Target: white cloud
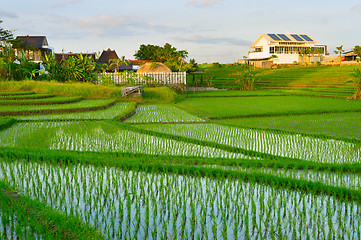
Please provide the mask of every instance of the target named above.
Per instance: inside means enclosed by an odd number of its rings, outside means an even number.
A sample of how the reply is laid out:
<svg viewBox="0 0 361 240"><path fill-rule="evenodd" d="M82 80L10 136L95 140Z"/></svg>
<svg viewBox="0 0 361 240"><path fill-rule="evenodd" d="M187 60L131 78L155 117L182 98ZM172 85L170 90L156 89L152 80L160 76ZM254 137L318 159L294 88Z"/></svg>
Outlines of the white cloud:
<svg viewBox="0 0 361 240"><path fill-rule="evenodd" d="M146 21L140 17L134 16L121 17L112 15L100 15L87 18L72 19L73 25L84 30L86 29L90 31L93 35L112 34L117 34L127 32L128 36L132 31L134 35L138 32L157 31L165 32L163 31L173 31L181 28L174 26L170 24L157 23L152 21Z"/></svg>
<svg viewBox="0 0 361 240"><path fill-rule="evenodd" d="M228 37L211 37L196 35L185 37L181 36L173 37L173 39L182 42L190 42L200 44L221 44L232 45L245 46L249 46L253 43L251 42L243 39Z"/></svg>
<svg viewBox="0 0 361 240"><path fill-rule="evenodd" d="M186 6L201 7L206 7L219 4L223 2L223 0L191 0L186 3Z"/></svg>
<svg viewBox="0 0 361 240"><path fill-rule="evenodd" d="M83 2L85 0L68 0L66 1L61 1L55 4L56 7L64 7L70 5L79 4Z"/></svg>
<svg viewBox="0 0 361 240"><path fill-rule="evenodd" d="M353 12L357 12L361 11L361 4L357 5L356 5L351 8L352 13Z"/></svg>
<svg viewBox="0 0 361 240"><path fill-rule="evenodd" d="M0 17L2 21L2 18L6 17L11 18L16 18L19 16L14 13L6 11L0 9Z"/></svg>

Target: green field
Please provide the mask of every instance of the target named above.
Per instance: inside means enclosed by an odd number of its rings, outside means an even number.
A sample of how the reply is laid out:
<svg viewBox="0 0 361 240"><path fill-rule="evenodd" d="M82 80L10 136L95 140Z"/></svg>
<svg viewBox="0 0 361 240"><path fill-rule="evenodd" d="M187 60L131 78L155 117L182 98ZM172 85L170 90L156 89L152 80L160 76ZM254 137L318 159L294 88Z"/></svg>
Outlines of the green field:
<svg viewBox="0 0 361 240"><path fill-rule="evenodd" d="M219 123L239 127L244 127L264 129L281 130L294 133L298 133L314 135L321 135L339 138L354 139L361 140L361 112L349 112L345 113L339 113L317 114L305 115L285 116L281 116L257 118L248 118L230 119L218 120L217 123Z"/></svg>
<svg viewBox="0 0 361 240"><path fill-rule="evenodd" d="M295 96L271 96L267 97L257 96L255 97L223 98L219 97L209 98L188 98L178 103L178 106L188 111L203 117L214 119L238 117L255 116L279 115L296 114L323 113L331 112L354 111L361 111L361 102L357 100L335 99L330 98Z"/></svg>
<svg viewBox="0 0 361 240"><path fill-rule="evenodd" d="M0 105L0 112L7 116L0 117L0 239L11 239L361 239L361 100L348 100L345 95L352 95L350 86L341 87L336 82L348 75L351 68L321 67L291 67L277 69L257 70L263 81L257 91L223 91L178 93L178 98L169 88L153 89L145 99L128 102L118 96L111 98L108 91L103 99L81 98L64 94L53 96L55 89L44 94L32 88L24 93L16 89L0 92L0 103L16 103L12 106ZM223 66L212 70L218 79L236 77L242 66ZM82 91L80 83L76 88L83 98L90 88L94 95L97 87L86 85ZM27 82L9 83L0 86L11 85L27 86ZM71 84L63 84L58 90L70 88ZM44 83L47 89L53 89L51 84ZM174 102L166 102L167 96L171 97ZM30 86L42 85L31 81ZM20 111L21 115L9 116ZM119 92L113 86L110 91ZM300 89L301 83L308 87ZM22 105L26 103L40 105Z"/></svg>

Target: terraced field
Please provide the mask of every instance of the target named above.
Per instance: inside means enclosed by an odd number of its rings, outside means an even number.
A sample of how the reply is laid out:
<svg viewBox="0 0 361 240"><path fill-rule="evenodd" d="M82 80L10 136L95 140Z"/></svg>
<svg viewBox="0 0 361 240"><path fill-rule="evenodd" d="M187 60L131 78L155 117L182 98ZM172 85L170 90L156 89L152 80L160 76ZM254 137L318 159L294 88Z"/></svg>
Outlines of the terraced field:
<svg viewBox="0 0 361 240"><path fill-rule="evenodd" d="M361 164L361 125L361 102L342 99L302 97L276 91L196 93L183 95L173 104L139 104L109 100L81 99L77 102L58 104L71 98L52 96L45 99L26 99L36 93L7 92L0 95L19 100L0 99L0 102L14 102L20 104L13 106L0 106L0 112L9 112L6 117L0 117L0 233L2 238L81 239L361 239L361 233ZM13 112L27 111L29 115L8 116ZM43 102L45 105L19 105L24 102ZM40 114L39 110L46 110L49 114ZM66 111L61 113L49 110Z"/></svg>
<svg viewBox="0 0 361 240"><path fill-rule="evenodd" d="M144 123L165 122L201 122L205 120L190 114L172 105L168 104L147 104L145 105L138 106L137 110L137 114L127 119L125 122L130 123Z"/></svg>

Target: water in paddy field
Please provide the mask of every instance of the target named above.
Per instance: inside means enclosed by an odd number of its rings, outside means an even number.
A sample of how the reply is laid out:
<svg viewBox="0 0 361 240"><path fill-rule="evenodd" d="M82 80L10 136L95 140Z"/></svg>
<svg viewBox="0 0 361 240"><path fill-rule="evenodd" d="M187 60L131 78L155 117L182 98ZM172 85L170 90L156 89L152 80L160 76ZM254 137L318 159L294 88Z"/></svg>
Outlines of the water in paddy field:
<svg viewBox="0 0 361 240"><path fill-rule="evenodd" d="M174 174L152 174L144 172L124 171L111 167L98 167L82 165L67 166L21 161L0 161L0 178L9 180L20 192L46 202L53 207L69 214L73 212L87 223L95 226L107 237L114 239L130 239L137 238L159 239L163 237L182 238L186 239L190 238L221 239L226 237L230 239L243 238L257 239L261 237L265 239L324 239L328 238L345 239L360 239L361 209L355 202L342 202L330 196L317 196L312 194L228 179L213 179L205 177L191 177Z"/></svg>
<svg viewBox="0 0 361 240"><path fill-rule="evenodd" d="M58 150L92 151L101 152L115 152L138 153L162 155L192 156L197 157L207 157L212 158L216 157L231 158L251 158L240 153L235 153L212 147L203 146L193 143L187 143L175 140L130 131L120 128L110 123L102 122L91 121L87 122L42 122L20 123L5 130L0 132L0 146L15 147L31 147Z"/></svg>
<svg viewBox="0 0 361 240"><path fill-rule="evenodd" d="M339 140L310 137L297 134L288 134L251 129L233 127L215 124L186 124L178 125L165 124L161 125L145 125L140 127L145 129L199 140L208 141L254 151L261 153L265 153L277 156L294 158L312 161L330 163L351 163L360 162L361 158L361 147L359 143L352 143Z"/></svg>
<svg viewBox="0 0 361 240"><path fill-rule="evenodd" d="M38 122L20 123L0 132L0 146L15 147L33 147L37 148L105 152L121 152L201 157L242 158L252 158L243 154L226 151L215 147L202 146L196 143L187 143L170 139L130 131L120 128L113 124L99 121L90 121L86 122ZM163 124L159 125L138 126L146 129L198 140L211 142L273 155L327 163L359 163L361 159L361 146L357 143L348 142L332 139L308 137L295 134L286 134L249 129L245 129L212 124Z"/></svg>

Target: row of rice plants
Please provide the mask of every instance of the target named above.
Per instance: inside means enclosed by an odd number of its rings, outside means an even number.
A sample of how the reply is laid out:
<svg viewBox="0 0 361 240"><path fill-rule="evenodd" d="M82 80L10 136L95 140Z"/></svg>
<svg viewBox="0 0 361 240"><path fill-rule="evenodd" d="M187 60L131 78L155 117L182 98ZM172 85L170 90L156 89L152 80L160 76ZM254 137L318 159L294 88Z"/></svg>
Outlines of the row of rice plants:
<svg viewBox="0 0 361 240"><path fill-rule="evenodd" d="M17 191L6 182L0 180L0 238L3 239L104 239L102 235L95 229L85 224L78 218L74 216L68 216L59 211L57 211L46 205L46 203L35 200L18 193Z"/></svg>
<svg viewBox="0 0 361 240"><path fill-rule="evenodd" d="M15 119L8 117L0 117L0 131L9 127L15 123L16 121Z"/></svg>
<svg viewBox="0 0 361 240"><path fill-rule="evenodd" d="M164 122L201 122L205 120L190 114L172 105L168 104L146 104L144 105L138 105L135 115L125 120L126 123L143 123Z"/></svg>
<svg viewBox="0 0 361 240"><path fill-rule="evenodd" d="M28 95L35 94L35 92L31 91L0 91L0 96L4 96L17 95Z"/></svg>
<svg viewBox="0 0 361 240"><path fill-rule="evenodd" d="M80 112L69 113L59 114L37 115L34 115L18 116L15 118L26 121L37 121L60 120L92 120L111 119L116 118L124 112L128 107L130 103L128 102L117 102L117 103L110 107L106 109L94 111Z"/></svg>
<svg viewBox="0 0 361 240"><path fill-rule="evenodd" d="M254 173L278 176L278 177L296 179L301 180L305 180L311 182L321 183L328 186L332 186L354 190L359 190L361 183L361 175L359 172L349 171L344 171L340 168L336 170L330 170L308 169L286 168L274 168L251 166L252 167L236 166L228 166L210 165L206 165L212 168L217 168L229 170L234 171L240 171L250 173Z"/></svg>
<svg viewBox="0 0 361 240"><path fill-rule="evenodd" d="M239 127L245 127L263 129L271 129L284 131L294 133L299 133L312 135L332 137L338 139L356 139L361 140L361 112L348 112L342 113L315 114L292 116L282 116L266 117L252 118L230 119L219 120L218 123Z"/></svg>
<svg viewBox="0 0 361 240"><path fill-rule="evenodd" d="M67 104L55 105L51 105L21 106L0 106L0 112L10 112L31 111L44 110L65 109L91 108L105 106L114 102L114 100L106 99L86 99L88 100L83 100L79 102L75 103Z"/></svg>
<svg viewBox="0 0 361 240"><path fill-rule="evenodd" d="M42 99L51 98L55 96L56 95L50 94L27 94L21 95L17 94L19 95L0 95L0 100L16 100L33 99Z"/></svg>
<svg viewBox="0 0 361 240"><path fill-rule="evenodd" d="M88 121L86 122L21 122L5 130L0 132L0 146L7 147L41 148L50 149L84 151L111 152L140 153L158 155L173 155L203 157L216 158L214 157L231 158L250 158L240 153L236 153L212 147L198 145L194 143L186 143L179 141L150 135L129 131L123 128L119 128L110 122L94 121Z"/></svg>
<svg viewBox="0 0 361 240"><path fill-rule="evenodd" d="M13 105L11 106L18 105L42 105L59 104L72 103L81 101L84 98L76 97L68 97L58 96L60 97L56 97L41 99L28 99L4 100L0 99L0 105Z"/></svg>
<svg viewBox="0 0 361 240"><path fill-rule="evenodd" d="M348 201L323 194L317 195L296 190L283 189L276 185L264 185L251 182L243 182L235 178L217 178L199 175L194 171L194 176L180 175L176 173L152 173L140 171L125 171L112 167L98 167L82 165L65 165L19 161L0 161L0 177L7 180L22 192L68 214L74 214L90 225L95 226L108 238L115 239L159 239L175 238L222 239L361 239L361 207L359 202Z"/></svg>
<svg viewBox="0 0 361 240"><path fill-rule="evenodd" d="M136 126L139 128L194 139L213 142L254 151L278 156L302 159L312 161L316 161L326 163L348 163L359 162L361 158L361 150L357 141L355 143L332 139L308 137L295 134L286 134L270 131L265 131L253 129L246 129L214 124L184 124L180 125L170 124L164 125L148 125Z"/></svg>

